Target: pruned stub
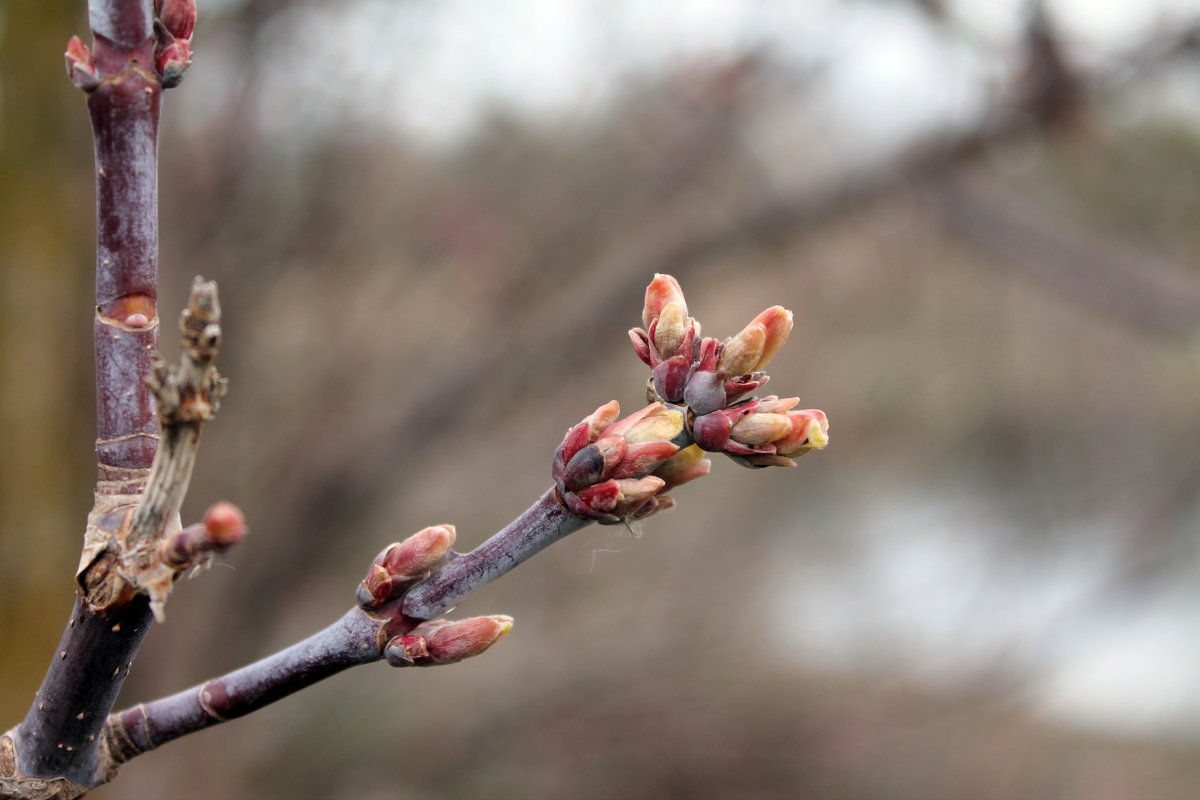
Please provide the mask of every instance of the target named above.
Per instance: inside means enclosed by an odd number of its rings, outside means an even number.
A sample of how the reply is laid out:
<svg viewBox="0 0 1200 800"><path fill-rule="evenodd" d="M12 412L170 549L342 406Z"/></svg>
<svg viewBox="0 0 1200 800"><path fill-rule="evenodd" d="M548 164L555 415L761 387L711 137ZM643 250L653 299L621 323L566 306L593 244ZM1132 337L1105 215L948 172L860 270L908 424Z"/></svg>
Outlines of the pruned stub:
<svg viewBox="0 0 1200 800"><path fill-rule="evenodd" d="M112 609L121 607L132 599L135 592L134 587L122 577L118 568L121 560L119 555L131 527L136 501L104 509L98 504L89 515L82 554L76 578L88 607L94 612L105 613Z"/></svg>
<svg viewBox="0 0 1200 800"><path fill-rule="evenodd" d="M81 556L76 575L77 582L89 609L100 614L122 606L135 596L136 588L121 575L120 567L136 506L147 485L149 470L101 465L101 472L95 495L94 505L88 517Z"/></svg>

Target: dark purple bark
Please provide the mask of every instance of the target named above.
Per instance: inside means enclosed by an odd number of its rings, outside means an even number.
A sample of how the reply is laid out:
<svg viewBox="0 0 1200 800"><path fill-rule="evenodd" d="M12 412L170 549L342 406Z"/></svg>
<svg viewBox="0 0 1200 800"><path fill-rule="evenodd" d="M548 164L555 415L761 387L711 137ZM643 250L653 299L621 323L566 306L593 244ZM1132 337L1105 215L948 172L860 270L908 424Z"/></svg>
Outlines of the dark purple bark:
<svg viewBox="0 0 1200 800"><path fill-rule="evenodd" d="M93 57L101 83L86 100L92 121L96 172L97 208L96 300L95 340L97 379L97 455L102 465L148 469L153 459L159 427L150 394L140 378L151 373L150 355L159 345L156 307L158 247L157 137L163 87L152 73L154 51L149 0L91 4L89 17L94 31ZM126 325L137 314L144 316L146 324Z"/></svg>
<svg viewBox="0 0 1200 800"><path fill-rule="evenodd" d="M151 619L146 598L141 596L105 618L86 612L78 599L55 656L31 707L18 729L17 747L22 773L32 777L65 777L84 786L93 784L100 736L108 714L127 675L133 657L148 631Z"/></svg>
<svg viewBox="0 0 1200 800"><path fill-rule="evenodd" d="M389 621L372 618L359 608L353 608L332 625L295 645L235 671L172 695L113 714L106 732L113 761L117 764L186 734L254 711L350 667L379 660L387 638L382 632Z"/></svg>
<svg viewBox="0 0 1200 800"><path fill-rule="evenodd" d="M469 553L456 555L444 568L407 594L402 605L404 616L418 620L431 619L449 611L470 593L505 574L522 562L551 544L589 524L591 520L570 513L559 504L552 488L510 524Z"/></svg>
<svg viewBox="0 0 1200 800"><path fill-rule="evenodd" d="M139 491L157 448L159 429L152 399L141 379L151 373L151 352L157 349L157 134L162 87L153 74L154 45L152 0L115 0L89 3L89 21L94 33L92 54L100 83L86 98L93 125L97 199L96 314L94 326L96 360L98 492ZM28 777L65 777L83 785L95 784L100 732L152 620L146 597L139 596L105 616L91 613L79 598L34 702L17 731L16 749L21 772Z"/></svg>
<svg viewBox="0 0 1200 800"><path fill-rule="evenodd" d="M593 522L564 510L551 489L510 524L469 553L458 555L429 579L415 587L401 602L401 609L382 609L374 614L355 607L338 622L296 645L228 674L170 696L112 714L106 730L111 754L117 764L179 737L252 712L354 665L380 660L389 640L410 630L421 621L445 613L467 595L498 578L549 545Z"/></svg>

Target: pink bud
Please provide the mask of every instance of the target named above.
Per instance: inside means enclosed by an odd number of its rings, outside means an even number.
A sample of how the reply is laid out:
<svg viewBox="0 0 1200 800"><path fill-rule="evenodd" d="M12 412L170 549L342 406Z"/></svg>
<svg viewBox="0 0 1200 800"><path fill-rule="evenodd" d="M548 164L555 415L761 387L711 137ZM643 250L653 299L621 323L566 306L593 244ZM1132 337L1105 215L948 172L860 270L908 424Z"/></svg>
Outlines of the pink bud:
<svg viewBox="0 0 1200 800"><path fill-rule="evenodd" d="M680 348L684 341L687 327L684 310L678 302L669 302L663 308L660 314L651 324L649 331L653 337L654 344L659 353L661 358L666 359L679 354Z"/></svg>
<svg viewBox="0 0 1200 800"><path fill-rule="evenodd" d="M648 366L655 366L651 353L651 349L649 337L646 331L641 328L633 328L628 332L636 353L641 360Z"/></svg>
<svg viewBox="0 0 1200 800"><path fill-rule="evenodd" d="M502 615L493 615L466 619L459 621L435 620L421 624L407 634L396 637L390 640L384 651L385 658L392 666L435 666L455 663L482 653L510 632L513 625L513 618Z"/></svg>
<svg viewBox="0 0 1200 800"><path fill-rule="evenodd" d="M600 433L612 423L620 413L620 405L615 401L609 401L582 419L584 420L569 429L554 456L554 462L551 471L557 483L563 483L563 470L575 455L601 436Z"/></svg>
<svg viewBox="0 0 1200 800"><path fill-rule="evenodd" d="M762 413L783 413L788 411L795 407L799 402L799 398L795 397L781 398L771 395L766 397L760 398L755 401L754 411Z"/></svg>
<svg viewBox="0 0 1200 800"><path fill-rule="evenodd" d="M411 633L395 637L389 641L384 651L385 658L389 664L396 667L419 666L430 666L430 657L425 637Z"/></svg>
<svg viewBox="0 0 1200 800"><path fill-rule="evenodd" d="M667 441L647 441L626 446L622 459L606 474L610 477L619 479L636 477L649 472L663 462L669 459L679 450L678 446Z"/></svg>
<svg viewBox="0 0 1200 800"><path fill-rule="evenodd" d="M727 376L740 376L754 371L763 354L766 340L766 329L753 322L735 336L726 341L718 361L718 371Z"/></svg>
<svg viewBox="0 0 1200 800"><path fill-rule="evenodd" d="M360 605L366 608L376 608L400 596L412 586L428 577L429 573L448 552L455 539L455 530L453 525L441 525L426 528L405 539L386 548L375 558L357 592L357 599Z"/></svg>
<svg viewBox="0 0 1200 800"><path fill-rule="evenodd" d="M690 358L681 355L677 355L657 365L652 372L655 392L664 400L675 403L682 401L687 382L691 374Z"/></svg>
<svg viewBox="0 0 1200 800"><path fill-rule="evenodd" d="M706 415L719 410L725 406L727 398L723 379L718 373L711 371L697 371L692 372L684 391L684 401L693 412L698 415Z"/></svg>
<svg viewBox="0 0 1200 800"><path fill-rule="evenodd" d="M628 444L637 444L647 442L666 442L675 438L683 431L684 419L681 411L668 407L661 403L652 403L638 415L633 415L636 419L622 434Z"/></svg>
<svg viewBox="0 0 1200 800"><path fill-rule="evenodd" d="M674 302L678 305L682 317L687 317L687 309L682 290L677 280L670 275L656 274L646 290L642 320L644 328L649 329L651 322L660 316L667 304Z"/></svg>
<svg viewBox="0 0 1200 800"><path fill-rule="evenodd" d="M725 381L723 388L725 396L725 402L727 406L740 400L747 394L766 384L769 380L769 376L760 371L741 376L735 379Z"/></svg>
<svg viewBox="0 0 1200 800"><path fill-rule="evenodd" d="M241 541L245 535L245 521L244 516L240 509L235 505L226 501L222 501L210 506L203 518L203 525L210 541L219 547L229 547Z"/></svg>
<svg viewBox="0 0 1200 800"><path fill-rule="evenodd" d="M626 448L625 440L621 437L604 436L596 442L585 447L573 456L556 479L568 490L577 490L604 480L613 467L620 462Z"/></svg>
<svg viewBox="0 0 1200 800"><path fill-rule="evenodd" d="M184 73L192 61L192 53L186 39L176 39L156 52L156 67L163 86L169 88L178 85L182 79Z"/></svg>
<svg viewBox="0 0 1200 800"><path fill-rule="evenodd" d="M619 493L616 503L611 511L615 516L622 517L633 513L652 497L663 489L665 483L662 479L652 476L647 476L639 479L619 479L614 481L617 485Z"/></svg>
<svg viewBox="0 0 1200 800"><path fill-rule="evenodd" d="M385 550L379 563L394 577L411 577L422 576L446 554L455 541L456 531L453 525L448 524L427 527Z"/></svg>
<svg viewBox="0 0 1200 800"><path fill-rule="evenodd" d="M732 424L728 417L717 412L696 416L693 425L693 439L696 445L705 450L712 452L720 452L725 446L728 441Z"/></svg>
<svg viewBox="0 0 1200 800"><path fill-rule="evenodd" d="M664 481L663 491L667 491L690 481L708 474L711 468L711 462L705 457L705 453L698 445L692 444L676 453L672 458L666 461L654 470L653 474Z"/></svg>
<svg viewBox="0 0 1200 800"><path fill-rule="evenodd" d="M790 412L787 417L790 423L790 431L775 444L777 452L788 457L795 457L816 449L822 449L828 445L828 420L824 412L814 409Z"/></svg>
<svg viewBox="0 0 1200 800"><path fill-rule="evenodd" d="M430 655L437 664L451 664L481 654L511 631L513 624L512 616L494 615L465 619L442 626L427 637L427 648ZM417 632L422 629L418 625Z"/></svg>
<svg viewBox="0 0 1200 800"><path fill-rule="evenodd" d="M170 34L178 39L187 40L191 38L195 25L197 12L195 0L156 0L156 10L163 25Z"/></svg>
<svg viewBox="0 0 1200 800"><path fill-rule="evenodd" d="M751 324L761 325L765 331L766 336L762 354L758 362L750 371L763 370L786 341L793 326L793 313L781 306L773 306L760 313Z"/></svg>
<svg viewBox="0 0 1200 800"><path fill-rule="evenodd" d="M791 421L785 414L763 413L751 413L744 416L733 425L729 435L738 442L748 445L762 445L772 443L790 434L793 428Z"/></svg>
<svg viewBox="0 0 1200 800"><path fill-rule="evenodd" d="M652 403L621 419L614 422L604 429L603 435L608 436L616 436L625 437L631 429L649 415L659 408L663 407L661 403Z"/></svg>
<svg viewBox="0 0 1200 800"><path fill-rule="evenodd" d="M714 339L710 338L703 338L700 342L698 356L695 365L696 370L703 371L712 372L717 369L718 358L721 350L721 343Z"/></svg>
<svg viewBox="0 0 1200 800"><path fill-rule="evenodd" d="M84 43L76 36L71 36L65 54L65 61L67 73L70 79L75 86L86 91L91 91L99 85L100 80L95 70L92 54Z"/></svg>
<svg viewBox="0 0 1200 800"><path fill-rule="evenodd" d="M620 489L616 480L605 480L607 481L590 486L568 495L569 497L575 496L582 505L582 510L576 512L585 516L594 517L598 514L611 514L621 496Z"/></svg>

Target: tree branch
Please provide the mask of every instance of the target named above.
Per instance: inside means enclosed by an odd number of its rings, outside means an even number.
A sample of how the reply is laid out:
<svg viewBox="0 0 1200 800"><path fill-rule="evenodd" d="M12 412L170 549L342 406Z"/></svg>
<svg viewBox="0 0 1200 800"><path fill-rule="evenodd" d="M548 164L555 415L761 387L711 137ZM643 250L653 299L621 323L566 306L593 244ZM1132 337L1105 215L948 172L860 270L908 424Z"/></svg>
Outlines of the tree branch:
<svg viewBox="0 0 1200 800"><path fill-rule="evenodd" d="M31 707L21 724L0 736L0 798L72 798L108 778L99 735L153 618L178 570L171 567L157 540L178 529L178 510L191 470L200 420L171 425L169 439L182 445L158 450L161 422L155 414L150 389L161 389L167 372L157 373L153 362L158 344L157 277L158 244L157 135L163 85L177 82L185 64L195 5L188 0L94 0L88 5L94 45L90 51L76 36L67 44L66 67L73 84L88 93L96 167L97 227L95 341L97 404L97 458L99 475L78 575L81 589L59 645ZM188 374L188 405L208 404L223 388L205 361L203 380ZM159 413L167 407L159 390ZM212 329L204 332L216 347ZM212 548L193 547L200 554Z"/></svg>
<svg viewBox="0 0 1200 800"><path fill-rule="evenodd" d="M702 451L722 452L746 466L791 466L791 458L826 445L828 423L821 411L792 411L796 399L744 397L769 380L763 370L792 328L792 314L777 306L765 310L738 334L722 341L698 337L699 325L688 316L680 285L671 277L659 275L647 290L643 321L649 328L630 331L636 353L653 369L648 406L618 421L618 403L610 401L567 431L551 466L556 484L502 530L465 555L449 551L455 532L449 525L429 528L385 549L372 564L357 593L359 605L323 631L275 655L176 694L112 714L103 732L109 771L133 757L192 732L242 716L349 667L385 658L394 666L449 663L482 651L509 630L508 617L486 617L458 622L432 621L468 596L552 544L593 522L614 523L643 519L674 504L663 492L707 474L710 466Z"/></svg>

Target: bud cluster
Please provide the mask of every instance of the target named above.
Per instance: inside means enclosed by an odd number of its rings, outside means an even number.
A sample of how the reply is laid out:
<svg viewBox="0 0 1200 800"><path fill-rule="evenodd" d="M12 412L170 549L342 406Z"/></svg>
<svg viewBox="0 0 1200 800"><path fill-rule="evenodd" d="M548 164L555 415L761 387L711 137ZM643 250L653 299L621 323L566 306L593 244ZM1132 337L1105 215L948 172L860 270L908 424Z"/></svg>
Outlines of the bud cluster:
<svg viewBox="0 0 1200 800"><path fill-rule="evenodd" d="M360 607L374 618L392 621L387 630L397 623L404 627L413 623L400 614L400 601L409 590L428 578L452 557L450 549L457 533L451 524L426 527L403 541L389 545L374 559L357 591L356 598ZM451 664L481 653L509 632L513 623L512 617L495 615L456 621L432 620L421 623L407 632L390 637L383 649L384 658L394 666L430 666Z"/></svg>
<svg viewBox="0 0 1200 800"><path fill-rule="evenodd" d="M190 43L196 20L196 0L154 0L156 46L155 51L155 66L163 86L169 88L179 84L192 59Z"/></svg>
<svg viewBox="0 0 1200 800"><path fill-rule="evenodd" d="M656 402L619 421L619 404L612 400L569 430L556 452L551 472L564 505L573 513L607 524L642 519L674 505L674 501L662 492L707 473L710 465L698 448L680 448L680 441L686 441L683 410Z"/></svg>
<svg viewBox="0 0 1200 800"><path fill-rule="evenodd" d="M824 412L814 409L792 410L799 398L779 398L772 395L761 399L750 399L696 418L693 427L693 436L698 446L707 451L722 452L747 467L794 466L793 458L815 449L822 449L828 442L828 421Z"/></svg>
<svg viewBox="0 0 1200 800"><path fill-rule="evenodd" d="M779 305L764 310L736 335L723 340L701 337L699 322L689 316L681 287L672 276L657 274L646 290L642 321L645 327L629 331L636 354L652 369L651 394L659 400L685 405L692 440L704 450L724 453L743 465L753 467L794 465L792 458L812 449L822 449L828 442L828 421L823 412L815 410L792 411L798 398L748 398L749 394L769 381L764 369L787 339L793 324L793 314Z"/></svg>

